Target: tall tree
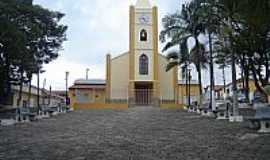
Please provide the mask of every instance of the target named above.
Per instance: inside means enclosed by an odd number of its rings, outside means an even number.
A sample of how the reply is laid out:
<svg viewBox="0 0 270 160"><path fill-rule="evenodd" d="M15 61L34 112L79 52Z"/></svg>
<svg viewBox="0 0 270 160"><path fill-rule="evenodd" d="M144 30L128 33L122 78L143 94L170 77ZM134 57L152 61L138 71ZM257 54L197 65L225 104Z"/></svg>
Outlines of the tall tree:
<svg viewBox="0 0 270 160"><path fill-rule="evenodd" d="M187 67L191 62L195 65L197 70L200 87L200 93L199 104L201 104L202 96L203 92L201 71L204 67L207 62L204 45L199 41L199 36L204 33L204 29L202 23L200 23L200 17L197 12L198 3L194 1L195 2L188 3L182 6L181 13L177 13L166 16L163 21L164 30L161 32L160 37L161 42L165 42L168 41L164 47L163 52L175 46L180 46L179 52L172 52L167 55L168 59L174 59L168 66L168 70L178 65L183 65ZM190 52L189 51L188 43L189 39L194 39L195 43Z"/></svg>
<svg viewBox="0 0 270 160"><path fill-rule="evenodd" d="M1 76L0 81L0 104L5 102L10 92L10 88L11 84L16 84L14 85L22 84L28 81L31 76L27 76L27 73L37 73L35 72L30 72L31 68L28 66L36 65L36 68L50 62L58 57L58 53L61 48L62 44L66 39L66 34L67 26L59 24L64 14L57 12L47 10L37 5L33 5L32 0L0 0L0 62L0 72L5 76Z"/></svg>

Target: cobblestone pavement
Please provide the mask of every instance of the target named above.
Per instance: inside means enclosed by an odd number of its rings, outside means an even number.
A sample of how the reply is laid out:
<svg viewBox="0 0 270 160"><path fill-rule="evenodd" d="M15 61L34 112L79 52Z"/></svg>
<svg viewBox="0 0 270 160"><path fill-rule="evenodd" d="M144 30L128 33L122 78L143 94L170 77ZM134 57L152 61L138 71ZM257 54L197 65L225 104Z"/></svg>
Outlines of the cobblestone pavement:
<svg viewBox="0 0 270 160"><path fill-rule="evenodd" d="M135 108L126 110L91 110L77 111L67 114L36 122L7 127L0 127L0 160L7 160L96 160L190 160L270 160L270 135L264 134L258 134L254 131L247 128L247 124L243 123L242 124L232 123L207 118L203 118L195 114L179 110L164 110L156 108Z"/></svg>

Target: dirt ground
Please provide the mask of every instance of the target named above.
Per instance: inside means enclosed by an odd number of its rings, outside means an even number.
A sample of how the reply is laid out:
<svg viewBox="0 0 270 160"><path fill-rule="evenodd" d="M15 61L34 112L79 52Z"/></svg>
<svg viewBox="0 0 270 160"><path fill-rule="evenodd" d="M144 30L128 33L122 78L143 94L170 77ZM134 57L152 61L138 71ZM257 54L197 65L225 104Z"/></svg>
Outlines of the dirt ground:
<svg viewBox="0 0 270 160"><path fill-rule="evenodd" d="M0 160L104 160L270 160L270 134L259 134L247 127L247 123L230 123L226 121L220 121L208 118L204 118L195 114L180 110L167 110L163 109L142 107L125 110L81 110L36 122L6 127L0 127Z"/></svg>

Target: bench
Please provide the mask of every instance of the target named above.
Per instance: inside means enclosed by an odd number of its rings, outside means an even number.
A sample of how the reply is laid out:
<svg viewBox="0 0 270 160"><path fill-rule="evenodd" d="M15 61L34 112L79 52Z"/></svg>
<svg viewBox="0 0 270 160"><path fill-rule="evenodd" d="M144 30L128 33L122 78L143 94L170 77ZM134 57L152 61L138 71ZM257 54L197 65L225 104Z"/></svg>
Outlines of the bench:
<svg viewBox="0 0 270 160"><path fill-rule="evenodd" d="M17 121L22 122L34 121L37 114L33 112L32 113L29 107L19 107L21 108L17 108Z"/></svg>
<svg viewBox="0 0 270 160"><path fill-rule="evenodd" d="M61 110L61 107L56 106L50 107L46 106L42 106L41 109L41 114L42 118L49 118L51 116L56 115L61 112L62 108Z"/></svg>
<svg viewBox="0 0 270 160"><path fill-rule="evenodd" d="M41 106L40 109L39 113L40 117L39 116L40 119L45 118L49 118L50 116L50 108L46 106Z"/></svg>
<svg viewBox="0 0 270 160"><path fill-rule="evenodd" d="M58 112L62 113L66 113L68 110L67 106L63 105L59 105L58 107L59 111Z"/></svg>
<svg viewBox="0 0 270 160"><path fill-rule="evenodd" d="M50 116L57 115L59 112L59 107L49 107L48 111Z"/></svg>
<svg viewBox="0 0 270 160"><path fill-rule="evenodd" d="M17 113L17 109L15 108L11 109L1 110L0 113L0 125L5 126L14 125L16 122Z"/></svg>
<svg viewBox="0 0 270 160"><path fill-rule="evenodd" d="M201 115L204 116L209 116L209 117L213 115L213 113L211 109L209 108L202 108L201 111Z"/></svg>
<svg viewBox="0 0 270 160"><path fill-rule="evenodd" d="M196 112L197 108L193 103L190 107L189 105L188 112Z"/></svg>
<svg viewBox="0 0 270 160"><path fill-rule="evenodd" d="M9 109L0 111L0 119L14 119L15 121L17 113L17 109L15 108L11 109Z"/></svg>
<svg viewBox="0 0 270 160"><path fill-rule="evenodd" d="M217 108L215 112L216 116L218 120L225 120L229 119L229 116L228 109L229 111L228 107L228 103L224 102L224 103L217 104Z"/></svg>
<svg viewBox="0 0 270 160"><path fill-rule="evenodd" d="M202 116L212 116L212 110L208 107L210 106L210 102L206 101L208 102L205 102L201 105L199 109Z"/></svg>
<svg viewBox="0 0 270 160"><path fill-rule="evenodd" d="M254 128L258 129L258 132L261 133L270 133L270 107L268 106L264 106L266 107L261 107L256 109L255 117L254 118L250 118L249 121L253 124L251 125L255 126Z"/></svg>

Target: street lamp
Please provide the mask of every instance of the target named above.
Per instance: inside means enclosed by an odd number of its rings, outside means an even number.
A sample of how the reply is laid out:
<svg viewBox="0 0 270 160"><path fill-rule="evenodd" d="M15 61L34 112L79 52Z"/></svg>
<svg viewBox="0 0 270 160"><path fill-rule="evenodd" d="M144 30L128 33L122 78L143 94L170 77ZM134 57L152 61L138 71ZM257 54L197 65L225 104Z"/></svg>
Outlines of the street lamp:
<svg viewBox="0 0 270 160"><path fill-rule="evenodd" d="M88 73L90 70L88 67L86 70L86 80L88 80Z"/></svg>
<svg viewBox="0 0 270 160"><path fill-rule="evenodd" d="M188 100L189 108L191 105L191 73L192 69L190 68L188 68Z"/></svg>
<svg viewBox="0 0 270 160"><path fill-rule="evenodd" d="M70 105L69 104L68 91L68 79L69 73L67 70L66 75L66 79L65 77L66 83L66 106Z"/></svg>

